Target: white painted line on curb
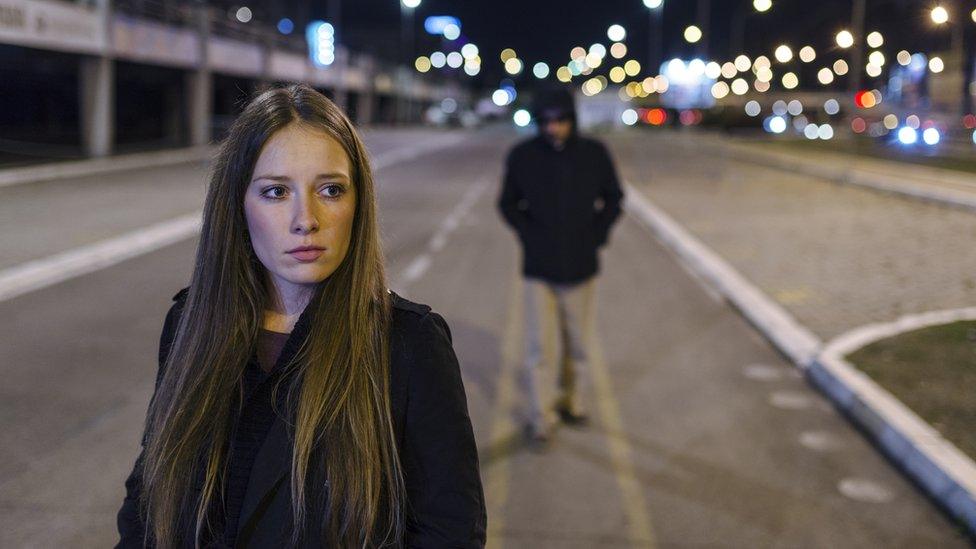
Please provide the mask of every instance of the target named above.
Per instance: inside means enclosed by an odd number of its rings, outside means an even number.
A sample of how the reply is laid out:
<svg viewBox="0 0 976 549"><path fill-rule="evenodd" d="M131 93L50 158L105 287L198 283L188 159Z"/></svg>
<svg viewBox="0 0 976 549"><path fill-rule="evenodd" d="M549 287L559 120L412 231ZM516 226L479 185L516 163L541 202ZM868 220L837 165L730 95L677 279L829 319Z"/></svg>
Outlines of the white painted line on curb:
<svg viewBox="0 0 976 549"><path fill-rule="evenodd" d="M130 258L150 252L192 236L200 230L201 212L191 213L116 237L33 261L0 271L0 301L5 300L116 264Z"/></svg>
<svg viewBox="0 0 976 549"><path fill-rule="evenodd" d="M745 279L722 259L655 206L634 187L627 183L628 192L625 206L628 212L647 225L663 242L714 285L772 342L805 371L809 379L871 436L877 444L937 501L967 526L971 533L976 533L976 464L892 395L844 360L843 355L874 340L917 328L959 320L976 319L976 308L941 311L904 317L892 323L866 326L844 334L824 347L818 338L801 325L788 313ZM776 404L797 404L780 396Z"/></svg>
<svg viewBox="0 0 976 549"><path fill-rule="evenodd" d="M631 184L626 183L627 192L625 202L625 210L653 231L657 236L692 268L713 285L774 343L779 349L801 368L805 368L815 356L822 342L811 332L800 324L785 310L748 281L723 259L707 247L651 202Z"/></svg>

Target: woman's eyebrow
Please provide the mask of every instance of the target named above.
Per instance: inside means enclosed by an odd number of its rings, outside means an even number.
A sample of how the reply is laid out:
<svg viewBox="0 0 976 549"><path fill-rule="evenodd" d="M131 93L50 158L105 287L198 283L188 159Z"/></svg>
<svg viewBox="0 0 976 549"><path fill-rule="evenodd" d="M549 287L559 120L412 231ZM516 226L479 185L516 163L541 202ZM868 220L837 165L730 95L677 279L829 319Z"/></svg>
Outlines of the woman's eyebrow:
<svg viewBox="0 0 976 549"><path fill-rule="evenodd" d="M341 179L348 180L350 179L348 175L342 172L329 172L315 175L315 180L328 179ZM265 175L261 175L253 178L252 181L265 180L280 182L292 181L290 177L283 175L273 175L267 174Z"/></svg>

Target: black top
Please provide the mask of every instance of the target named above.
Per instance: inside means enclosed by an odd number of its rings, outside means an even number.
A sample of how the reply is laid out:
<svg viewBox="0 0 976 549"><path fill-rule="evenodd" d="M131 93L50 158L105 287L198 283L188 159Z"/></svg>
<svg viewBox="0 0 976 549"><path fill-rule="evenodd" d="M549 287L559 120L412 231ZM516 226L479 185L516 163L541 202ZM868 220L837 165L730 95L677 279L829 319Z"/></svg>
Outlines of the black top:
<svg viewBox="0 0 976 549"><path fill-rule="evenodd" d="M562 150L557 150L540 136L519 143L508 153L503 183L498 205L503 217L519 236L523 250L523 275L556 283L581 283L599 271L597 251L607 240L611 226L620 214L620 204L623 196L612 160L606 148L598 141L573 134Z"/></svg>
<svg viewBox="0 0 976 549"><path fill-rule="evenodd" d="M407 495L404 547L483 547L485 542L486 516L476 449L458 364L452 347L450 331L443 318L426 307L391 294L392 312L390 330L390 385L393 419ZM214 524L216 531L225 533L215 546L230 542L236 547L289 547L292 522L289 479L291 463L291 426L275 412L270 393L277 375L291 375L278 368L288 363L308 333L313 315L307 310L301 314L270 375L261 371L253 357L244 379L249 397L232 434L234 450L228 462L227 505L225 513L213 512L224 524ZM118 547L142 547L146 525L138 504L141 490L140 474L142 459L141 453L126 483L126 496L117 518L121 538ZM163 366L185 303L186 289L175 296L160 339L159 365ZM192 526L180 533L179 547L193 547ZM309 539L303 546L320 547L323 540ZM157 375L157 386L164 373L162 367ZM196 478L195 484L202 487L202 478ZM286 391L277 391L282 399Z"/></svg>

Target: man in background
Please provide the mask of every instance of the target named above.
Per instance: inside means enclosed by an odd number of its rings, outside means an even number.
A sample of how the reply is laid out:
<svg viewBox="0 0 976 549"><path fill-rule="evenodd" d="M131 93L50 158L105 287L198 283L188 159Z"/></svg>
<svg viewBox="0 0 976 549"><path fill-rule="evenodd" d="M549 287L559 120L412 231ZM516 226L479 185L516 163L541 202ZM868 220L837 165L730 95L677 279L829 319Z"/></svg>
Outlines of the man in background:
<svg viewBox="0 0 976 549"><path fill-rule="evenodd" d="M623 196L612 160L605 146L596 140L578 135L573 95L565 88L543 90L537 95L532 111L540 134L516 145L508 154L501 194L498 204L505 221L514 229L521 243L525 296L525 351L522 380L527 397L526 433L532 443L546 443L558 419L569 425L585 425L589 417L579 396L588 376L589 343L593 340L595 278L599 270L598 250L606 244L612 226L618 217ZM556 321L562 345L559 381L560 394L554 405L549 397L549 384L542 381L542 326L545 319Z"/></svg>

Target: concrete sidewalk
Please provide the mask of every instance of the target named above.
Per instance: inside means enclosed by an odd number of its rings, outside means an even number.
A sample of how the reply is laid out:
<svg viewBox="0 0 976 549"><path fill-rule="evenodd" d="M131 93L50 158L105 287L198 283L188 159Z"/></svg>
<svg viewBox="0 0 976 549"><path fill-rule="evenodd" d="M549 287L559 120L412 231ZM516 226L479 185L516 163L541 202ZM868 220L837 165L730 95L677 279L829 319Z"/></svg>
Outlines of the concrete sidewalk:
<svg viewBox="0 0 976 549"><path fill-rule="evenodd" d="M892 321L903 316L976 304L976 275L969 250L976 235L976 216L970 211L834 184L831 178L809 175L810 165L788 171L734 151L740 148L689 135L640 137L633 133L608 138L617 156L624 158L624 176L633 183L631 211L643 218L697 272L711 283L833 399L835 404L864 429L883 450L938 501L976 533L976 466L908 409L829 350L832 342L863 326Z"/></svg>

